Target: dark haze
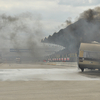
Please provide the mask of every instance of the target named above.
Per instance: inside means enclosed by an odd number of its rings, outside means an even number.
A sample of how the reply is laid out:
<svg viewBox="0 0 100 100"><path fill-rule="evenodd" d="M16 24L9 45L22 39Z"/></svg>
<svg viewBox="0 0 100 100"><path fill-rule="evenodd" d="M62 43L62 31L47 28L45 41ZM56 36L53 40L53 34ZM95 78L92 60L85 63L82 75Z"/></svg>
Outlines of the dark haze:
<svg viewBox="0 0 100 100"><path fill-rule="evenodd" d="M33 57L33 61L34 61L42 57L43 52L42 51L40 48L41 48L40 41L43 35L42 31L41 16L37 14L26 13L22 13L22 14L14 16L10 16L5 14L0 15L0 45L1 49L7 48L11 49L10 48L16 49L18 54L21 55L21 53L19 49L25 49L29 50L29 55Z"/></svg>
<svg viewBox="0 0 100 100"><path fill-rule="evenodd" d="M85 43L95 41L100 42L100 7L97 7L93 9L89 9L80 14L80 16L76 22L71 24L65 28L60 30L57 34L56 31L52 36L48 36L50 37L44 39L44 40L41 41L43 42L52 43L64 46L65 48L66 46L66 50L70 52L71 51L75 51L77 52L79 48L80 43L83 42L87 42Z"/></svg>

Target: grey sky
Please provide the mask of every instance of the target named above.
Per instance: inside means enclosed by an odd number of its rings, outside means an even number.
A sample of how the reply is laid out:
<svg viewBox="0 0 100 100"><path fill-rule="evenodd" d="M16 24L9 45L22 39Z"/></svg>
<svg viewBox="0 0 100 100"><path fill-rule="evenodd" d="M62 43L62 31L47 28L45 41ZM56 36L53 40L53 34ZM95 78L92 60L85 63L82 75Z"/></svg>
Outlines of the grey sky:
<svg viewBox="0 0 100 100"><path fill-rule="evenodd" d="M75 21L76 18L79 17L80 13L84 12L83 11L91 8L91 9L95 7L100 6L100 1L98 0L0 0L0 14L6 13L5 14L13 16L16 15L26 12L29 12L40 16L41 18L41 22L43 26L43 31L45 34L45 36L51 35L56 31L57 31L62 28L62 23L63 25L65 21L70 18L71 19L73 20L71 21Z"/></svg>
<svg viewBox="0 0 100 100"><path fill-rule="evenodd" d="M59 4L64 5L79 6L89 6L93 5L94 6L100 4L100 1L98 0L69 0L71 1L67 0L59 0Z"/></svg>

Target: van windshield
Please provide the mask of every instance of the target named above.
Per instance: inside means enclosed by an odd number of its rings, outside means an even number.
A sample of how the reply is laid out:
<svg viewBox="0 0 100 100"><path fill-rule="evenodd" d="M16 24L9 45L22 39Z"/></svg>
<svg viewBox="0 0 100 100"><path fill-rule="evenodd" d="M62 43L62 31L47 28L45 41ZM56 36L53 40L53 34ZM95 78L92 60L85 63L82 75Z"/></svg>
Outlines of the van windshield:
<svg viewBox="0 0 100 100"><path fill-rule="evenodd" d="M83 55L84 58L91 58L96 59L100 59L100 52L95 52L85 51Z"/></svg>

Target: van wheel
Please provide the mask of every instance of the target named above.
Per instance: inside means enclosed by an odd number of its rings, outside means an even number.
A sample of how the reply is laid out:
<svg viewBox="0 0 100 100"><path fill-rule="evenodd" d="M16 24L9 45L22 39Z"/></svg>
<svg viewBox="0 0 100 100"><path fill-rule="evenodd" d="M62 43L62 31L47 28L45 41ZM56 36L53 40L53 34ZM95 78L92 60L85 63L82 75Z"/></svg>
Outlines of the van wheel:
<svg viewBox="0 0 100 100"><path fill-rule="evenodd" d="M81 68L81 71L84 72L84 68Z"/></svg>

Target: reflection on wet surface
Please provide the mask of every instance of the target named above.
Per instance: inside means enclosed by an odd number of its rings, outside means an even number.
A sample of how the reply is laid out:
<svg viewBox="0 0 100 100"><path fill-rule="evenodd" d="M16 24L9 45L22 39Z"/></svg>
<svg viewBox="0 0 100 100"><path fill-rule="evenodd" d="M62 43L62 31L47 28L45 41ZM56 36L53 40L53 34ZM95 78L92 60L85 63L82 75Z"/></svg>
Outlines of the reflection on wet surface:
<svg viewBox="0 0 100 100"><path fill-rule="evenodd" d="M58 81L62 80L66 80L64 81L71 80L82 80L80 81L85 80L100 80L100 71L95 71L87 70L82 73L81 71L76 68L66 69L68 68L64 69L53 68L51 69L1 69L0 72L0 80L3 81L9 81L7 80L12 81L21 81L19 80L24 81L28 81L32 80L30 81L38 80L36 81L45 80L60 80Z"/></svg>

